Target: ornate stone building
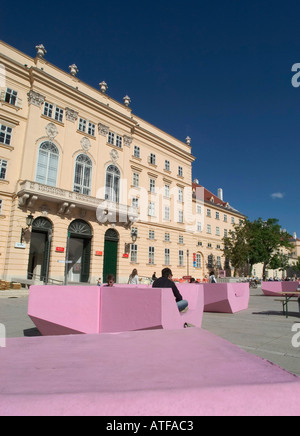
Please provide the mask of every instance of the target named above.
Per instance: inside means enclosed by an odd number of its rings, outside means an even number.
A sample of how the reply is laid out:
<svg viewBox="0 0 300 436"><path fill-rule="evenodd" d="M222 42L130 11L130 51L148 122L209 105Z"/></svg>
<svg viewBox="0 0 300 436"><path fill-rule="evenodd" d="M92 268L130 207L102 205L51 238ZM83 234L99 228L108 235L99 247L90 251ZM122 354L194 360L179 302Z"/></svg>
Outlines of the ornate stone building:
<svg viewBox="0 0 300 436"><path fill-rule="evenodd" d="M208 198L206 189L201 197L195 195L196 185L192 183L192 163L195 159L191 152L190 137L183 141L178 140L135 115L130 107L130 98L126 95L121 104L107 95L107 83L101 82L97 91L77 78L78 69L75 64L69 66L70 73L60 70L45 59L46 51L42 44L36 46L37 56L33 58L0 41L0 204L1 208L0 275L5 280L17 279L49 282L95 283L99 276L104 280L108 273L115 273L118 282L126 282L132 269L136 267L140 276L149 277L155 271L158 276L165 265L171 266L175 278L187 275L202 279L214 265L223 270L225 265L221 250L224 231L229 231L233 220L243 219L242 215L213 194Z"/></svg>

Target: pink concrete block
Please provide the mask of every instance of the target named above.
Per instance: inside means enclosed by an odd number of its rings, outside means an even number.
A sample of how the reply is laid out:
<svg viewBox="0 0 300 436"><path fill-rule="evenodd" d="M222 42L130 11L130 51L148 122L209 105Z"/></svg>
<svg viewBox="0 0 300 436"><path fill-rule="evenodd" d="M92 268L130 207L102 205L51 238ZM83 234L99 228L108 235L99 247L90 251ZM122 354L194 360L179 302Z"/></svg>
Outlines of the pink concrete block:
<svg viewBox="0 0 300 436"><path fill-rule="evenodd" d="M99 332L100 292L99 287L95 286L45 286L35 285L30 287L29 291L28 314L42 335L61 335L77 333L95 333Z"/></svg>
<svg viewBox="0 0 300 436"><path fill-rule="evenodd" d="M215 312L234 313L248 308L249 300L250 296L249 285L248 283L203 283L204 293L204 312Z"/></svg>
<svg viewBox="0 0 300 436"><path fill-rule="evenodd" d="M127 331L154 328L174 329L183 328L186 322L191 323L200 328L203 315L203 292L200 288L194 292L189 311L183 314L179 313L173 294L171 289L151 288L142 285L112 286L111 287L99 286L31 286L29 294L28 315L43 335L62 335L76 333L94 333Z"/></svg>
<svg viewBox="0 0 300 436"><path fill-rule="evenodd" d="M263 281L261 284L261 288L265 296L275 296L279 293L286 292L291 292L296 291L298 286L298 282L296 281Z"/></svg>
<svg viewBox="0 0 300 436"><path fill-rule="evenodd" d="M249 415L299 415L300 379L268 361L248 353L203 329L189 328L177 330L154 330L114 334L53 336L7 339L7 346L0 349L0 416L30 415L41 416L91 415L114 416L156 416Z"/></svg>

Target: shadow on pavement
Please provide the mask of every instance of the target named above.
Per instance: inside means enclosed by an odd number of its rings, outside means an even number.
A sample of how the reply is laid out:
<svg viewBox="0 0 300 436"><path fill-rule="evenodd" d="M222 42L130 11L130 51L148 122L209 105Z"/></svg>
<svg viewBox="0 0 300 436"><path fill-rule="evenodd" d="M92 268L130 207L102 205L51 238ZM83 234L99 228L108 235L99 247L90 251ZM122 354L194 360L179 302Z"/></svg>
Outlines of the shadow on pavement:
<svg viewBox="0 0 300 436"><path fill-rule="evenodd" d="M30 328L28 329L24 329L23 332L24 336L28 337L37 336L42 336L38 329L36 328Z"/></svg>

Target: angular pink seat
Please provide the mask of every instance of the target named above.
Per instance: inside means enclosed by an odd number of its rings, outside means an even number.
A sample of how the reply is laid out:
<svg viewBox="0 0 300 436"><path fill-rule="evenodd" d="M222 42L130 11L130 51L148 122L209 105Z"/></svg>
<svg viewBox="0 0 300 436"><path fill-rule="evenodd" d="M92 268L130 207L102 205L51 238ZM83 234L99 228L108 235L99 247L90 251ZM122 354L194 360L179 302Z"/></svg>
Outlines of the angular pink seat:
<svg viewBox="0 0 300 436"><path fill-rule="evenodd" d="M140 422L134 416L150 417L150 424L154 416L158 416L157 420L175 416L177 423L183 422L183 429L189 429L188 421L196 422L192 416L283 415L299 415L300 378L265 360L249 353L204 329L190 328L177 330L154 330L104 334L8 338L6 348L0 348L0 416L84 416L99 415L108 417L110 422L114 422L112 416L127 416L127 422ZM140 430L145 430L141 424Z"/></svg>
<svg viewBox="0 0 300 436"><path fill-rule="evenodd" d="M204 291L204 312L213 312L234 313L248 308L249 300L250 296L249 283L203 283Z"/></svg>
<svg viewBox="0 0 300 436"><path fill-rule="evenodd" d="M261 288L265 296L275 296L279 293L286 292L291 292L296 291L299 284L297 281L263 281L261 284Z"/></svg>
<svg viewBox="0 0 300 436"><path fill-rule="evenodd" d="M188 312L181 314L179 312L171 289L151 288L139 285L106 287L106 286L37 286L30 286L28 308L28 314L42 335L62 335L80 333L90 333L117 332L148 329L177 329L184 328L185 323L191 323L201 328L203 313L203 291L200 287L194 294Z"/></svg>

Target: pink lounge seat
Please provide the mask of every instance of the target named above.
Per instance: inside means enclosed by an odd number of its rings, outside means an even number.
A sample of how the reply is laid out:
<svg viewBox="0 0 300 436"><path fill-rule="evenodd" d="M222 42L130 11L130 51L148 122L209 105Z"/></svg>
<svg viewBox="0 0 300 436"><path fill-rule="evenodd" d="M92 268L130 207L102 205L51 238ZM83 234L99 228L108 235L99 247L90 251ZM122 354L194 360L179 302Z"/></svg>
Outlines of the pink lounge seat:
<svg viewBox="0 0 300 436"><path fill-rule="evenodd" d="M296 291L298 286L298 282L296 281L263 281L261 284L261 288L265 296L275 296L279 293L286 292L291 292Z"/></svg>
<svg viewBox="0 0 300 436"><path fill-rule="evenodd" d="M250 294L249 287L249 283L203 283L204 291L204 312L213 312L234 313L248 308Z"/></svg>
<svg viewBox="0 0 300 436"><path fill-rule="evenodd" d="M184 323L190 323L201 328L203 313L203 291L199 288L190 299L190 308L186 313L180 314L171 289L151 288L142 285L120 286L109 287L103 286L39 286L30 286L28 309L28 314L42 335L62 335L80 333L91 333L116 332L147 329L179 329L184 328Z"/></svg>
<svg viewBox="0 0 300 436"><path fill-rule="evenodd" d="M183 422L183 429L189 429L188 421L196 422L193 416L215 416L292 415L299 416L300 378L267 361L247 352L204 329L191 328L176 330L158 330L105 334L8 338L6 348L0 348L0 416L84 416L99 415L108 417L128 416L129 422L136 416L149 417L151 425L154 416L165 417L179 416L177 423Z"/></svg>

